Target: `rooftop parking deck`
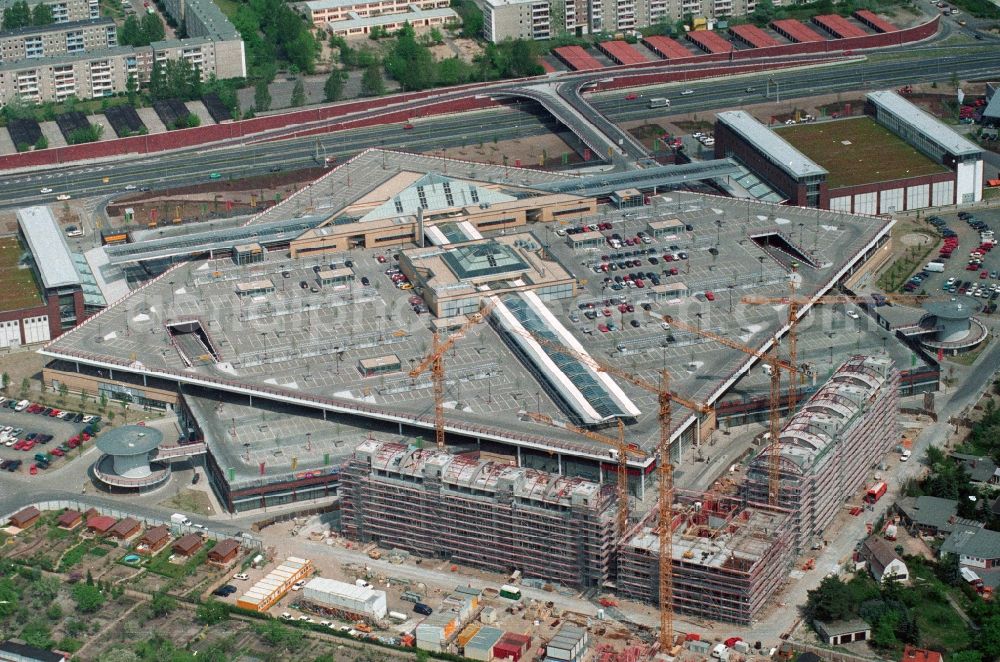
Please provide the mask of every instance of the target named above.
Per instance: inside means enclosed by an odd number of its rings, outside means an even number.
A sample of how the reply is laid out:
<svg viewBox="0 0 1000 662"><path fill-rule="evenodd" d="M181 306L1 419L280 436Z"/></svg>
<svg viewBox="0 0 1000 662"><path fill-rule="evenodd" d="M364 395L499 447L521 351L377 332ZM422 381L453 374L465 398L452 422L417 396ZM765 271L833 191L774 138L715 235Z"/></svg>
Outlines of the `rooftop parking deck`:
<svg viewBox="0 0 1000 662"><path fill-rule="evenodd" d="M278 444L295 444L299 464L318 461L333 450L347 452L371 429L414 435L433 428L433 399L429 372L413 379L406 374L430 351L432 319L420 306L417 290L400 288L385 272L396 267L397 246L290 258L288 252L272 251L255 264L236 265L231 259L194 260L175 267L48 346L45 353L108 375L130 373L135 390L146 376L238 395L248 397L335 414L308 435L304 428L289 436L279 428L285 422L276 415L266 431L235 433L249 444L247 467ZM552 314L593 358L656 384L662 365L670 370L673 390L694 401L711 403L730 387L753 358L685 333L662 329L660 315L666 314L758 347L765 344L786 318L784 310L739 304L743 294L786 294L790 254L762 245L751 236L772 235L820 266L799 268L801 295L822 294L889 231L889 220L771 205L695 194L669 193L643 207L619 210L602 206L595 217L504 230L505 240L523 233L577 279L577 297L554 299L536 291ZM607 449L598 443L528 420L518 412L539 411L561 421L571 418L529 367L514 356L490 324L473 324L445 357L447 430L475 439L593 459L607 458ZM658 439L656 396L615 377L620 387L642 413L626 429L631 442L650 452ZM572 247L566 231L582 224L600 225L606 238L616 233L633 245ZM407 167L465 173L501 176L504 169L411 156ZM362 360L391 354L399 357L401 370L363 376L357 367ZM678 218L678 233L636 241L656 220ZM325 286L316 272L345 267L349 260L356 279ZM692 412L675 405L674 433L691 423ZM238 296L237 284L269 281L271 286ZM555 179L555 173L519 174L511 170L510 178ZM352 202L366 193L357 187L342 202ZM285 211L289 214L304 212L295 201ZM653 277L669 287L653 290Z"/></svg>

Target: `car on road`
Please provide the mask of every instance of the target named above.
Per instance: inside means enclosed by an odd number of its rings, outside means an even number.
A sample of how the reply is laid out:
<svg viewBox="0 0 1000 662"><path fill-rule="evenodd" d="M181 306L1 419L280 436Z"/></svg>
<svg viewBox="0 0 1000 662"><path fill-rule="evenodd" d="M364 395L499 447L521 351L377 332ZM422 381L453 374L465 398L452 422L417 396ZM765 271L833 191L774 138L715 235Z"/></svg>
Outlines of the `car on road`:
<svg viewBox="0 0 1000 662"><path fill-rule="evenodd" d="M84 232L79 226L75 225L70 225L65 228L65 233L67 237L80 237L84 236Z"/></svg>
<svg viewBox="0 0 1000 662"><path fill-rule="evenodd" d="M230 585L227 584L216 589L212 593L213 595L221 597L227 597L237 592L238 590L236 586Z"/></svg>
<svg viewBox="0 0 1000 662"><path fill-rule="evenodd" d="M40 193L43 194L49 194L53 192L53 189L52 189L48 187L43 187L45 188L40 189Z"/></svg>
<svg viewBox="0 0 1000 662"><path fill-rule="evenodd" d="M66 201L71 199L71 195L69 194L61 194L57 196L56 195L56 200L59 201Z"/></svg>
<svg viewBox="0 0 1000 662"><path fill-rule="evenodd" d="M706 291L704 294L705 298L709 301L714 301L715 297L714 292L710 291Z"/></svg>
<svg viewBox="0 0 1000 662"><path fill-rule="evenodd" d="M246 581L249 580L249 575L246 573L242 572L233 576L233 579L242 581Z"/></svg>
<svg viewBox="0 0 1000 662"><path fill-rule="evenodd" d="M690 89L686 89L681 92L681 96L686 96L694 94L694 90Z"/></svg>
<svg viewBox="0 0 1000 662"><path fill-rule="evenodd" d="M137 189L137 186L134 184L128 184L123 188L127 191L133 191Z"/></svg>
<svg viewBox="0 0 1000 662"><path fill-rule="evenodd" d="M367 277L361 277L361 282L363 286L369 286L370 284L370 279Z"/></svg>
<svg viewBox="0 0 1000 662"><path fill-rule="evenodd" d="M299 285L301 289L305 290L309 288L309 284L305 281L303 280L302 282L301 280Z"/></svg>
<svg viewBox="0 0 1000 662"><path fill-rule="evenodd" d="M858 313L856 311L852 310L847 310L849 311L846 311L847 316L851 318L851 319L858 320L860 317Z"/></svg>

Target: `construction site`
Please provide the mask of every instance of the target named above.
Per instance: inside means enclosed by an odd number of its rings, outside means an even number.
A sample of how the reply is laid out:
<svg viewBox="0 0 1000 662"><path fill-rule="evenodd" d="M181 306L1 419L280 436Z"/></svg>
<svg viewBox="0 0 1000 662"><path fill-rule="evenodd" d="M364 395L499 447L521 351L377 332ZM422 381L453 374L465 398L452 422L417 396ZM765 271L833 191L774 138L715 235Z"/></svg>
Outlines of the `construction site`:
<svg viewBox="0 0 1000 662"><path fill-rule="evenodd" d="M897 432L900 375L894 365L909 357L907 345L861 323L840 305L814 307L830 289L846 287L888 259L893 220L677 191L630 197L642 205L616 206L620 191L640 186L643 172L581 177L407 155L371 150L317 180L311 187L238 227L107 247L110 261L142 281L131 294L45 347L45 381L178 411L184 443L205 441L207 475L220 504L233 513L332 497L341 533L353 543L477 569L595 595L606 592L658 605L658 649L675 650L674 613L747 625L757 620L783 586L797 551L823 528ZM767 422L765 436L719 430L716 406L742 379L767 381L767 397L743 418ZM886 353L855 358L856 348L825 346L832 378L819 390L815 340L849 327ZM750 455L755 455L745 487L728 477ZM457 626L434 613L433 639ZM812 394L782 433L782 412L795 412L805 393ZM526 652L527 643L509 639L504 646ZM258 604L274 609L266 590Z"/></svg>
<svg viewBox="0 0 1000 662"><path fill-rule="evenodd" d="M400 444L366 441L358 447L344 474L341 488L344 530L347 536L389 548L399 548L433 558L449 558L456 562L501 573L519 569L525 576L542 578L569 586L601 587L612 578L614 567L615 486L601 485L579 478L569 478L503 463Z"/></svg>
<svg viewBox="0 0 1000 662"><path fill-rule="evenodd" d="M898 370L886 355L855 356L845 362L823 386L807 400L780 432L780 486L776 504L792 513L793 548L800 551L823 539L823 532L841 509L845 500L861 488L871 470L891 448L900 442ZM773 490L771 479L775 448L770 444L751 461L743 487L746 499L751 502L767 502Z"/></svg>
<svg viewBox="0 0 1000 662"><path fill-rule="evenodd" d="M734 497L676 492L671 509L672 550L673 608L678 613L711 620L751 625L783 586L794 559L790 512L761 505L748 504ZM659 581L660 540L655 519L647 518L628 536L619 553L618 593L624 597L659 604L656 588Z"/></svg>

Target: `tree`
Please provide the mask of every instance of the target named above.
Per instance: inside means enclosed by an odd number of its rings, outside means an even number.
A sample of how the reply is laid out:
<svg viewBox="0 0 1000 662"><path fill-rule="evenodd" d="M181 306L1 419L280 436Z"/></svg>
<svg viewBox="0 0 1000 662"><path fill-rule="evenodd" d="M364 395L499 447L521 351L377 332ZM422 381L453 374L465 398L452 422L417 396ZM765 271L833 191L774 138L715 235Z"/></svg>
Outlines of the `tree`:
<svg viewBox="0 0 1000 662"><path fill-rule="evenodd" d="M22 631L20 637L28 644L43 649L48 649L52 647L54 643L51 637L51 629L47 623L40 619L33 619L26 624Z"/></svg>
<svg viewBox="0 0 1000 662"><path fill-rule="evenodd" d="M11 378L8 372L4 371L0 377L0 384L2 384L2 389L5 393L7 392L11 382Z"/></svg>
<svg viewBox="0 0 1000 662"><path fill-rule="evenodd" d="M127 76L125 89L129 105L134 107L137 106L139 85L135 75L131 73Z"/></svg>
<svg viewBox="0 0 1000 662"><path fill-rule="evenodd" d="M364 96L379 96L385 93L384 83L382 75L381 66L377 64L373 64L368 66L365 70L361 80L361 94Z"/></svg>
<svg viewBox="0 0 1000 662"><path fill-rule="evenodd" d="M72 590L72 596L77 605L78 612L87 613L91 613L97 611L103 604L105 600L103 595L97 587L86 584L75 584Z"/></svg>
<svg viewBox="0 0 1000 662"><path fill-rule="evenodd" d="M851 617L855 612L857 605L847 585L837 577L826 577L816 589L809 591L805 611L810 619L824 621L845 620Z"/></svg>
<svg viewBox="0 0 1000 662"><path fill-rule="evenodd" d="M324 85L324 101L331 102L339 101L343 96L344 82L344 72L338 69L334 69L327 79Z"/></svg>
<svg viewBox="0 0 1000 662"><path fill-rule="evenodd" d="M196 611L196 619L201 623L205 625L213 625L221 622L227 619L229 614L226 605L216 600L210 600L199 605Z"/></svg>
<svg viewBox="0 0 1000 662"><path fill-rule="evenodd" d="M44 3L39 3L32 9L31 18L31 24L34 26L46 26L54 23L55 20L51 6Z"/></svg>
<svg viewBox="0 0 1000 662"><path fill-rule="evenodd" d="M126 648L115 648L105 653L99 658L100 662L138 662L139 658L136 653Z"/></svg>
<svg viewBox="0 0 1000 662"><path fill-rule="evenodd" d="M162 99L168 96L165 67L159 60L155 60L152 66L148 88L150 96L154 99Z"/></svg>
<svg viewBox="0 0 1000 662"><path fill-rule="evenodd" d="M772 0L758 0L755 8L750 17L752 22L759 26L767 25L775 16L775 7Z"/></svg>
<svg viewBox="0 0 1000 662"><path fill-rule="evenodd" d="M304 85L301 78L297 78L293 87L290 104L293 107L300 107L305 105L306 99Z"/></svg>
<svg viewBox="0 0 1000 662"><path fill-rule="evenodd" d="M20 393L21 399L25 399L30 389L30 380L26 377L22 379L20 387Z"/></svg>
<svg viewBox="0 0 1000 662"><path fill-rule="evenodd" d="M988 618L983 621L979 632L979 649L985 652L985 657L995 656L997 651L1000 651L1000 613L994 603L994 613Z"/></svg>
<svg viewBox="0 0 1000 662"><path fill-rule="evenodd" d="M142 18L141 22L142 38L146 45L153 42L161 41L165 39L165 29L162 20L156 12L151 13L147 12Z"/></svg>
<svg viewBox="0 0 1000 662"><path fill-rule="evenodd" d="M153 597L150 604L150 612L152 616L157 618L165 616L172 612L176 609L177 605L176 601L173 597L162 592L157 592Z"/></svg>
<svg viewBox="0 0 1000 662"><path fill-rule="evenodd" d="M125 46L132 46L149 45L142 43L143 35L141 25L136 15L132 14L127 17L118 31L117 38L119 44Z"/></svg>
<svg viewBox="0 0 1000 662"><path fill-rule="evenodd" d="M12 5L3 11L3 30L14 30L31 25L31 9L25 0L21 0L20 2L16 2Z"/></svg>
<svg viewBox="0 0 1000 662"><path fill-rule="evenodd" d="M267 81L261 80L255 85L254 106L258 112L267 112L270 108L272 99L268 87Z"/></svg>
<svg viewBox="0 0 1000 662"><path fill-rule="evenodd" d="M46 615L48 619L55 622L60 620L63 614L63 611L60 605L56 602L51 602L46 610Z"/></svg>
<svg viewBox="0 0 1000 662"><path fill-rule="evenodd" d="M386 68L389 74L400 83L403 89L408 91L426 89L433 86L436 77L435 64L429 48L417 42L412 26L406 24L397 34L397 40L392 52L387 59Z"/></svg>
<svg viewBox="0 0 1000 662"><path fill-rule="evenodd" d="M68 386L64 383L60 383L58 390L58 400L61 405L65 403L66 398L68 394Z"/></svg>

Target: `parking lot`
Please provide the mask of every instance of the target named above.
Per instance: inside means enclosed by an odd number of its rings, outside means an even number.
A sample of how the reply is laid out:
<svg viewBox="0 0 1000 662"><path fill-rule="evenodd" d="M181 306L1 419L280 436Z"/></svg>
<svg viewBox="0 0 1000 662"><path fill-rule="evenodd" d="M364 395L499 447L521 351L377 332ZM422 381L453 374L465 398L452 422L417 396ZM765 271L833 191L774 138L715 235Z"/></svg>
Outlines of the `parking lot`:
<svg viewBox="0 0 1000 662"><path fill-rule="evenodd" d="M953 295L973 298L988 312L994 312L1000 299L1000 251L988 247L992 238L989 234L1000 227L1000 210L981 210L973 213L961 212L963 219L956 214L929 215L924 226L928 231L938 235L937 251L932 251L914 275L903 287L904 291L916 294L925 293L932 296L942 296ZM943 271L928 270L926 264L935 262L943 265Z"/></svg>
<svg viewBox="0 0 1000 662"><path fill-rule="evenodd" d="M13 400L4 400L0 405L0 466L4 471L30 473L35 466L35 471L58 468L59 464L71 458L73 448L85 445L87 440L80 441L89 424L82 421L69 420L44 414L45 407L37 406L20 412L6 406ZM46 461L40 462L35 456L44 454ZM37 408L37 413L28 413Z"/></svg>

